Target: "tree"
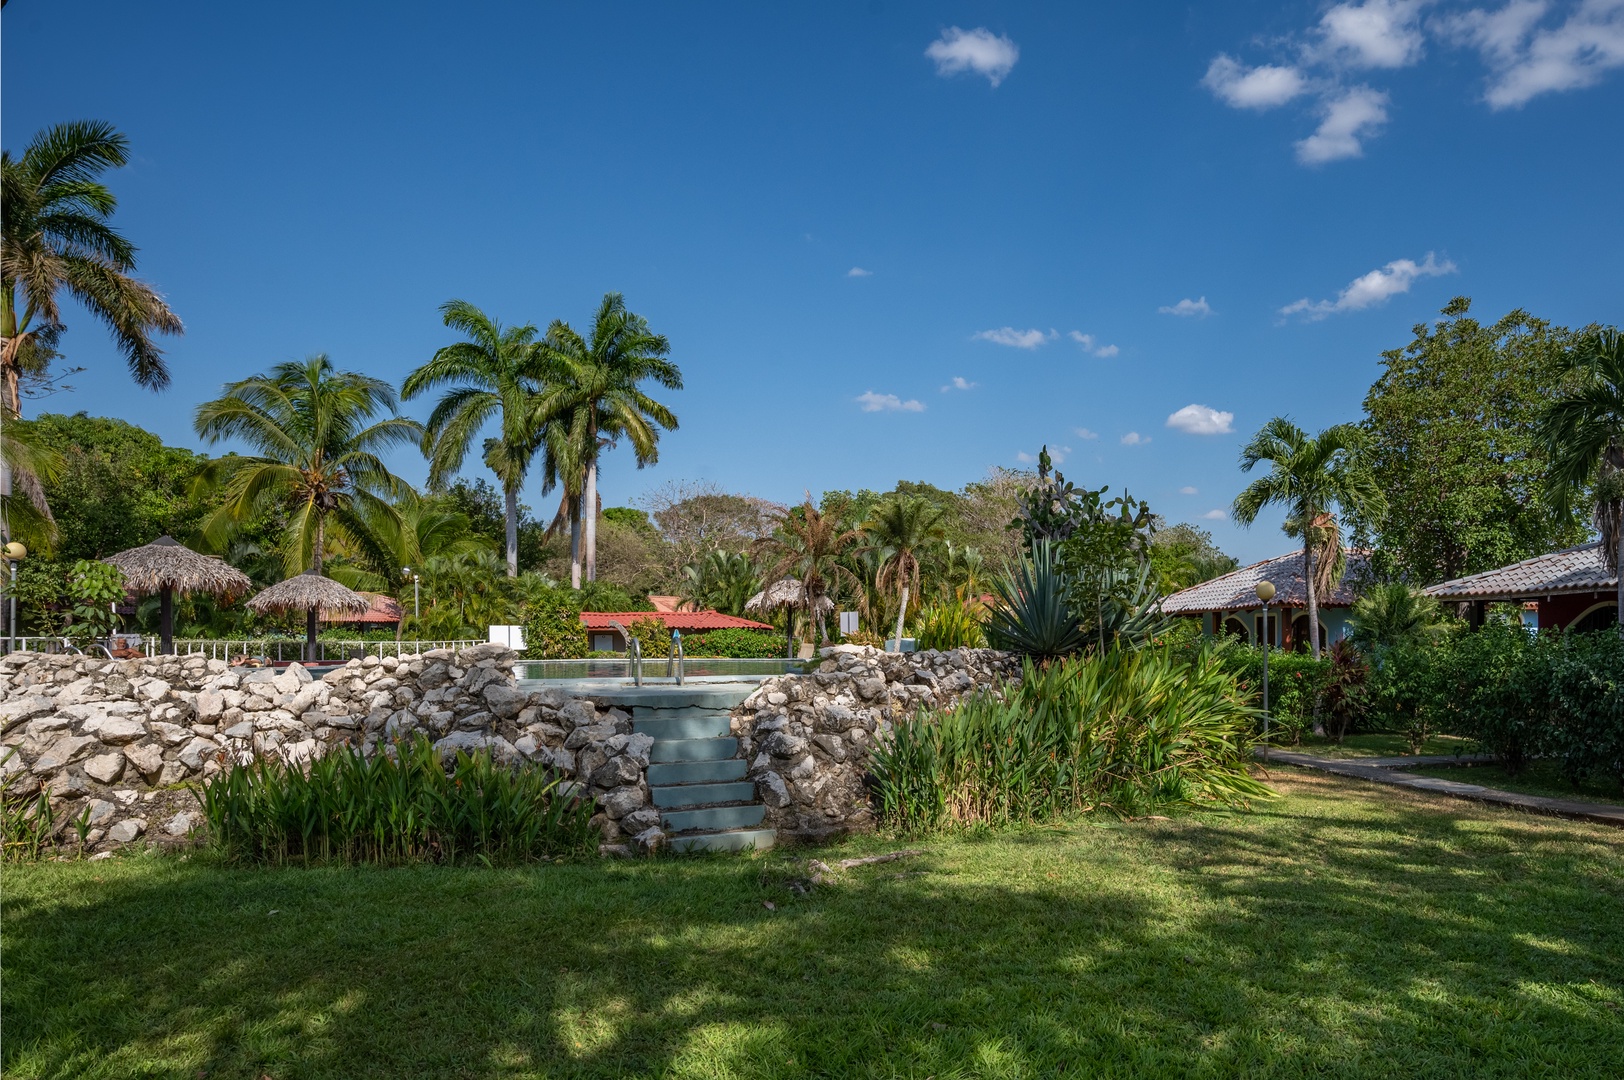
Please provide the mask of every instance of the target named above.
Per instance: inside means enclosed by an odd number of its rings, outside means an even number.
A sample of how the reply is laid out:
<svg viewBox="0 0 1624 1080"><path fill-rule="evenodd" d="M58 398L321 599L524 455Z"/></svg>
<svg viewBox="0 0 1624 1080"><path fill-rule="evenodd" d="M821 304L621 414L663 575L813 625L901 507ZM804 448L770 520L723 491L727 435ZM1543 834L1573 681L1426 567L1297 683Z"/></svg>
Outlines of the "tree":
<svg viewBox="0 0 1624 1080"><path fill-rule="evenodd" d="M183 324L154 289L133 277L136 248L109 223L118 201L98 179L107 169L121 167L128 161L128 140L105 121L81 121L57 125L38 134L19 157L0 153L0 347L0 414L7 418L20 416L20 384L27 374L39 374L56 355L56 341L62 329L60 298L65 291L106 325L137 383L152 390L166 387L170 376L153 334L180 334Z"/></svg>
<svg viewBox="0 0 1624 1080"><path fill-rule="evenodd" d="M445 325L468 338L437 350L430 361L409 374L401 389L405 401L438 387L446 387L424 428L422 448L430 463L429 487L438 488L458 472L475 436L494 419L501 434L484 442L484 461L501 482L505 501L505 540L508 578L519 573L518 496L543 436L535 408L539 395L541 362L536 345L537 330L533 324L507 328L465 300L450 300L439 308Z"/></svg>
<svg viewBox="0 0 1624 1080"><path fill-rule="evenodd" d="M1443 612L1435 599L1402 582L1391 582L1374 586L1356 601L1350 615L1351 641L1362 649L1372 650L1429 644L1448 629Z"/></svg>
<svg viewBox="0 0 1624 1080"><path fill-rule="evenodd" d="M1315 528L1339 528L1333 519L1326 525L1322 520L1335 506L1375 518L1382 512L1382 495L1361 455L1367 440L1360 428L1350 424L1335 425L1311 437L1285 417L1272 418L1242 450L1241 469L1246 473L1265 460L1271 464L1270 472L1249 484L1234 501L1232 515L1239 524L1250 526L1265 506L1276 505L1286 508L1288 520L1312 525L1298 530L1303 538L1310 649L1316 660L1321 655L1318 628L1318 596L1314 568L1314 548L1325 540L1315 537Z"/></svg>
<svg viewBox="0 0 1624 1080"><path fill-rule="evenodd" d="M1415 325L1410 345L1383 353L1383 371L1365 398L1363 427L1370 439L1366 457L1385 500L1385 516L1345 515L1359 547L1374 543L1377 576L1401 578L1422 585L1476 573L1582 542L1586 532L1577 509L1555 514L1545 484L1550 460L1536 430L1541 412L1561 384L1572 333L1518 310L1487 326L1469 317L1470 300L1459 296L1442 309L1442 320Z"/></svg>
<svg viewBox="0 0 1624 1080"><path fill-rule="evenodd" d="M664 552L670 576L680 579L686 567L706 559L715 549L731 553L748 551L755 542L771 534L787 507L751 496L728 492L712 482L671 481L643 494L636 500L647 512L666 546Z"/></svg>
<svg viewBox="0 0 1624 1080"><path fill-rule="evenodd" d="M645 319L629 311L620 293L606 293L594 319L590 337L584 339L564 321L553 322L542 345L549 365L537 419L554 426L549 456L562 482L571 474L581 476L581 506L574 512L582 524L580 572L572 564L572 583L578 586L580 573L590 582L596 575L596 525L598 513L598 462L603 450L625 437L634 449L638 469L657 461L660 430L676 430L679 421L669 408L646 395L640 385L650 380L668 389L682 389L681 370L668 359L669 341L651 332Z"/></svg>
<svg viewBox="0 0 1624 1080"><path fill-rule="evenodd" d="M1539 436L1551 463L1547 486L1557 514L1567 512L1587 485L1592 485L1593 523L1599 534L1604 562L1617 579L1617 612L1620 634L1624 635L1624 521L1624 336L1614 327L1587 334L1569 356L1564 384L1539 419Z"/></svg>
<svg viewBox="0 0 1624 1080"><path fill-rule="evenodd" d="M219 544L239 524L276 503L288 512L284 568L289 577L308 568L321 572L330 531L362 553L376 571L393 575L390 538L377 536L378 529L400 530L400 516L391 501L408 496L411 488L387 469L378 455L393 446L419 442L424 429L417 421L397 415L394 390L384 381L353 372L336 372L326 355L315 355L303 362L291 361L274 366L270 372L227 385L221 398L200 404L195 413L196 432L211 443L237 438L259 453L251 457L233 455L210 462L199 481L206 487L223 486L226 501L203 525L204 536Z"/></svg>
<svg viewBox="0 0 1624 1080"><path fill-rule="evenodd" d="M761 581L749 556L741 552L714 549L702 559L684 567L680 596L700 610L714 610L737 616L744 615L744 605L761 587Z"/></svg>
<svg viewBox="0 0 1624 1080"><path fill-rule="evenodd" d="M1159 592L1165 595L1190 587L1234 570L1238 564L1237 560L1223 553L1213 542L1210 532L1188 523L1182 523L1156 530L1150 542L1149 557L1153 580Z"/></svg>
<svg viewBox="0 0 1624 1080"><path fill-rule="evenodd" d="M758 542L756 546L768 568L763 576L769 583L787 576L796 578L802 585L802 599L809 625L815 622L820 641L828 641L823 616L818 609L835 584L842 583L859 590L861 585L841 558L862 540L862 533L856 529L841 530L835 521L823 515L809 498L802 505L783 514L774 533Z"/></svg>
<svg viewBox="0 0 1624 1080"><path fill-rule="evenodd" d="M910 591L917 597L921 587L920 554L926 547L944 540L943 511L923 495L897 497L878 505L872 518L862 526L872 545L889 549L890 554L881 564L876 581L881 590L898 592L899 602L896 636L899 649L903 624L908 607Z"/></svg>

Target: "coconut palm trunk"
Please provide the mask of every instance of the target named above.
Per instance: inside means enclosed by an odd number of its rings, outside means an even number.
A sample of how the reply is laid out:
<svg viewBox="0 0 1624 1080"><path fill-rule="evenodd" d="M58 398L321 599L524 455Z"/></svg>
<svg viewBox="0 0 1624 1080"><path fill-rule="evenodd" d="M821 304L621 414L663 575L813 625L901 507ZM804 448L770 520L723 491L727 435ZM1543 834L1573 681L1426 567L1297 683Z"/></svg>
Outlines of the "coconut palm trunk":
<svg viewBox="0 0 1624 1080"><path fill-rule="evenodd" d="M571 585L573 589L580 590L582 583L582 522L578 504L571 515L570 526L570 545Z"/></svg>
<svg viewBox="0 0 1624 1080"><path fill-rule="evenodd" d="M895 639L896 643L896 650L899 654L902 650L902 639L905 615L909 599L910 590L906 584L901 587L899 610L896 625Z"/></svg>
<svg viewBox="0 0 1624 1080"><path fill-rule="evenodd" d="M589 582L596 580L596 548L598 505L597 480L598 472L595 457L587 466L582 509L583 523L583 577Z"/></svg>
<svg viewBox="0 0 1624 1080"><path fill-rule="evenodd" d="M508 577L515 579L518 575L518 490L510 486L504 491L505 501L504 515L507 570Z"/></svg>

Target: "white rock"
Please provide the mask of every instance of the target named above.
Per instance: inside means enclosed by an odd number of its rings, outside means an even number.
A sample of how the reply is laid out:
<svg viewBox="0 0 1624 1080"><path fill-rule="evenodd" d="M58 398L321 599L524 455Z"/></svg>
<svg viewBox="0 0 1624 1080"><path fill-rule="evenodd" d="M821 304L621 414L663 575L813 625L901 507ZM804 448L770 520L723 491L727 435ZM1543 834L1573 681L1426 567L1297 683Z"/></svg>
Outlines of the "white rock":
<svg viewBox="0 0 1624 1080"><path fill-rule="evenodd" d="M128 818L112 826L108 831L108 838L119 843L130 843L145 832L147 822L142 818Z"/></svg>
<svg viewBox="0 0 1624 1080"><path fill-rule="evenodd" d="M177 759L190 770L194 771L201 768L205 757L212 754L220 748L211 740L200 737L196 737L181 750Z"/></svg>
<svg viewBox="0 0 1624 1080"><path fill-rule="evenodd" d="M183 836L190 832L199 822L198 816L191 812L183 812L174 816L164 827L166 832L173 836Z"/></svg>
<svg viewBox="0 0 1624 1080"><path fill-rule="evenodd" d="M132 746L126 746L123 751L130 764L146 777L151 778L163 768L164 763L161 749L151 743Z"/></svg>
<svg viewBox="0 0 1624 1080"><path fill-rule="evenodd" d="M118 745L133 742L146 736L146 724L141 720L119 717L110 717L97 723L86 722L84 730L95 735L101 742L113 745Z"/></svg>
<svg viewBox="0 0 1624 1080"><path fill-rule="evenodd" d="M86 761L83 767L86 774L101 783L110 784L118 779L125 767L125 756L123 752L115 750L110 752L92 757Z"/></svg>
<svg viewBox="0 0 1624 1080"><path fill-rule="evenodd" d="M99 825L111 818L116 809L115 804L107 800L97 799L89 802L85 811L88 815L87 823L92 826Z"/></svg>

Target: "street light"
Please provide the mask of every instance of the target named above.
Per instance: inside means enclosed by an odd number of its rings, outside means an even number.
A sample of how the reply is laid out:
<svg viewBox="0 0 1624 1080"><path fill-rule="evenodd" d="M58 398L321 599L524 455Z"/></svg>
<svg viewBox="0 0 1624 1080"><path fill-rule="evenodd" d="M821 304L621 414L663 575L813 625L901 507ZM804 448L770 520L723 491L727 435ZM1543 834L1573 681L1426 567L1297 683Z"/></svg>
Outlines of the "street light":
<svg viewBox="0 0 1624 1080"><path fill-rule="evenodd" d="M1270 723L1268 699L1268 660L1270 631L1268 623L1269 615L1269 602L1276 596L1276 589L1269 580L1260 580L1255 587L1255 593L1263 605L1262 628L1261 636L1263 643L1263 673L1262 682L1264 725L1264 760L1269 761L1269 729Z"/></svg>
<svg viewBox="0 0 1624 1080"><path fill-rule="evenodd" d="M16 593L18 570L18 563L28 556L27 548L20 542L12 541L4 545L3 553L10 566L9 614L8 625L8 639L7 654L15 651L16 628L17 618Z"/></svg>
<svg viewBox="0 0 1624 1080"><path fill-rule="evenodd" d="M420 617L420 608L419 575L412 571L411 567L403 567L403 573L412 579L414 586L414 619Z"/></svg>

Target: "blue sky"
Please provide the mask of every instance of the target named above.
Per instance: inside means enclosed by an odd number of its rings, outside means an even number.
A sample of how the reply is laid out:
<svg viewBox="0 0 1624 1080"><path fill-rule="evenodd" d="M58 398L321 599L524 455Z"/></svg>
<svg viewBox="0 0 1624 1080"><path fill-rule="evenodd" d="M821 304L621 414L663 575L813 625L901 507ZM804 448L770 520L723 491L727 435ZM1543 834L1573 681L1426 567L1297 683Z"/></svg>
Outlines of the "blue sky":
<svg viewBox="0 0 1624 1080"><path fill-rule="evenodd" d="M1244 437L1276 413L1312 428L1356 418L1380 357L1458 293L1485 319L1519 306L1562 324L1619 323L1624 232L1624 0L1329 4L1115 5L874 2L808 5L145 5L15 0L3 13L0 121L8 149L60 119L105 118L130 135L136 161L110 179L122 202L115 221L142 247L140 273L164 292L188 328L168 349L175 384L161 395L135 389L98 326L74 317L63 345L84 372L75 392L24 407L121 416L192 447L191 411L227 381L312 352L397 381L449 339L435 307L465 297L507 322L585 321L604 291L618 290L670 340L688 386L668 399L682 419L654 468L638 472L618 449L604 471L605 502L619 504L668 479L701 479L785 502L829 488L888 487L900 477L955 487L1050 444L1077 482L1126 487L1172 520L1197 520L1243 561L1284 551L1276 517L1241 531L1220 515L1244 481L1235 464ZM402 454L396 466L420 481L422 460Z"/></svg>

